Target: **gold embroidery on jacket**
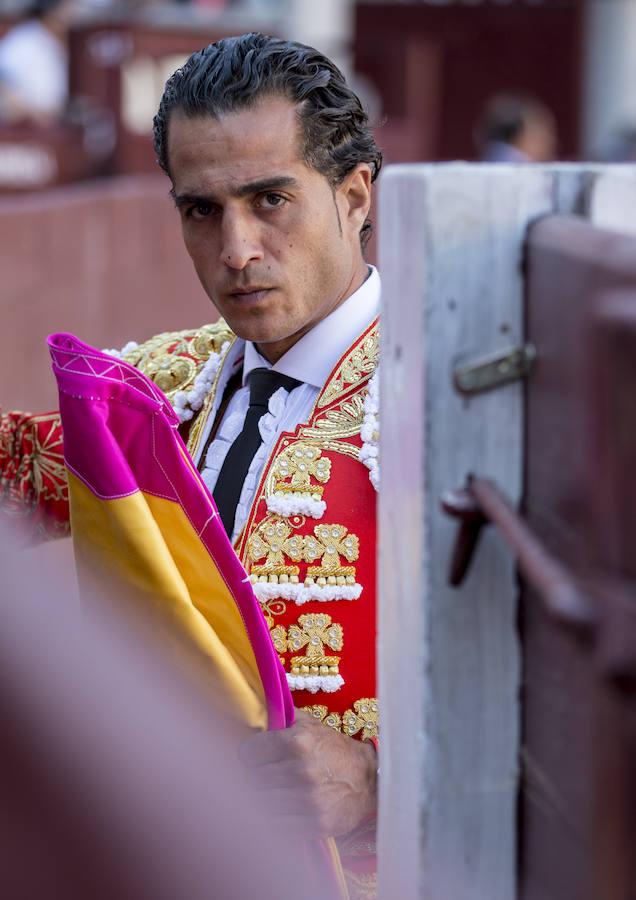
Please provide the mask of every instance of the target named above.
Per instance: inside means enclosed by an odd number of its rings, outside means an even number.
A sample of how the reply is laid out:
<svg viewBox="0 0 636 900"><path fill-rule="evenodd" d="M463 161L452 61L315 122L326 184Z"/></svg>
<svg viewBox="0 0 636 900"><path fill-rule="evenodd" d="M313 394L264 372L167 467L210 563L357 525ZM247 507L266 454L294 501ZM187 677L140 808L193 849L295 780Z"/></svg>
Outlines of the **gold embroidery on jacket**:
<svg viewBox="0 0 636 900"><path fill-rule="evenodd" d="M302 710L306 711L325 725L330 727L339 732L341 731L342 718L337 712L329 712L327 706L321 705L303 706Z"/></svg>
<svg viewBox="0 0 636 900"><path fill-rule="evenodd" d="M0 456L11 461L11 470L8 476L4 471L0 477L0 497L6 496L6 513L23 517L31 514L33 506L41 499L45 501L64 501L68 499L68 486L63 451L63 444L59 413L50 413L42 415L25 417L23 421L14 424L9 417L0 416ZM26 503L24 498L32 492L30 502ZM40 436L40 426L46 427L44 434Z"/></svg>
<svg viewBox="0 0 636 900"><path fill-rule="evenodd" d="M292 535L292 527L283 519L272 519L264 521L248 539L248 549L250 556L254 560L266 559L264 564L251 566L250 575L252 580L257 579L270 581L274 583L298 583L299 567L295 565L290 565L285 562L284 553L293 560L298 560L302 559L303 540L300 535Z"/></svg>
<svg viewBox="0 0 636 900"><path fill-rule="evenodd" d="M176 391L190 389L196 376L212 352L218 352L222 344L233 336L223 319L219 321L192 331L167 332L156 335L124 355L124 360L137 368L145 375L155 382L159 388L171 398Z"/></svg>
<svg viewBox="0 0 636 900"><path fill-rule="evenodd" d="M297 624L288 626L288 647L291 652L298 651L307 646L306 655L293 657L291 661L291 675L339 675L339 657L325 655L325 646L332 650L340 651L343 647L343 629L340 624L334 623L328 614L305 614L300 616Z"/></svg>
<svg viewBox="0 0 636 900"><path fill-rule="evenodd" d="M282 599L269 599L265 601L261 601L261 609L266 619L269 628L272 628L274 623L274 617L282 615L286 612L287 605Z"/></svg>
<svg viewBox="0 0 636 900"><path fill-rule="evenodd" d="M41 441L35 429L32 454L28 455L28 460L31 464L33 476L33 485L38 496L42 496L46 500L65 500L68 496L68 486L62 444L62 435L59 425L59 419L57 414L37 417L36 422L44 422L50 419L50 427Z"/></svg>
<svg viewBox="0 0 636 900"><path fill-rule="evenodd" d="M205 362L213 352L218 352L224 343L232 340L235 336L224 320L220 319L215 323L204 326L196 332L192 341L192 348L197 355Z"/></svg>
<svg viewBox="0 0 636 900"><path fill-rule="evenodd" d="M351 736L359 734L363 740L367 740L378 737L379 717L379 706L376 698L363 698L353 703L353 710L348 710L344 713L342 718L343 732Z"/></svg>
<svg viewBox="0 0 636 900"><path fill-rule="evenodd" d="M351 367L344 361L338 368L318 398L308 422L299 426L296 436L305 444L316 446L323 452L328 451L347 456L355 460L359 459L360 448L349 439L359 434L364 418L364 400L366 392L365 382L377 366L379 341L379 330L376 326L358 346L361 350L360 376L343 390L345 374L352 375ZM261 503L267 504L274 491L277 477L274 473L274 468L282 454L295 445L295 441L285 438L281 443L281 447L266 463L262 482L253 500L250 516L244 530L237 543L237 551L249 572L249 538L265 519L254 519ZM275 514L283 517L295 527L302 527L303 515L286 515L277 510ZM342 393L350 393L339 404L328 409L324 408ZM189 452L194 452L194 443L191 438L188 443ZM353 394L348 392L359 382L359 390ZM205 417L202 413L197 420L197 425Z"/></svg>
<svg viewBox="0 0 636 900"><path fill-rule="evenodd" d="M270 636L275 649L279 655L279 659L284 668L285 662L282 654L286 653L288 648L287 631L286 627L282 625L273 626L273 620L268 620L268 625L270 629Z"/></svg>
<svg viewBox="0 0 636 900"><path fill-rule="evenodd" d="M149 359L144 366L144 374L156 383L159 388L168 396L190 385L197 373L198 365L194 360L181 356L176 356L160 353L155 357Z"/></svg>
<svg viewBox="0 0 636 900"><path fill-rule="evenodd" d="M302 442L298 442L284 450L277 457L271 469L271 476L274 492L294 494L307 494L318 501L322 496L324 489L323 485L329 480L331 469L331 461L322 455L321 448ZM312 479L319 482L320 484L312 483Z"/></svg>
<svg viewBox="0 0 636 900"><path fill-rule="evenodd" d="M317 704L301 707L315 718L337 731L342 732L353 738L359 735L361 739L378 738L378 732L379 710L377 698L363 698L354 702L353 706L359 713L348 710L341 716L338 712L330 711L326 705ZM370 722L369 726L365 728L365 722Z"/></svg>
<svg viewBox="0 0 636 900"><path fill-rule="evenodd" d="M288 651L287 627L283 625L276 625L274 616L283 615L286 609L286 604L279 600L271 600L261 603L261 608L268 627L271 640L276 651L279 655L279 659L284 668L285 662L283 655Z"/></svg>
<svg viewBox="0 0 636 900"><path fill-rule="evenodd" d="M300 430L300 436L304 439L315 441L327 449L335 449L343 453L341 446L332 447L332 443L342 441L353 436L359 432L364 419L364 393L360 393L346 399L338 406L319 413L314 419L313 424L303 425Z"/></svg>
<svg viewBox="0 0 636 900"><path fill-rule="evenodd" d="M351 563L359 558L359 540L357 536L349 533L345 526L333 524L321 524L314 527L314 536L305 536L303 543L303 557L308 563L320 558L320 566L308 566L306 583L312 583L314 579L319 584L355 584L355 566L342 566L340 556L344 556Z"/></svg>
<svg viewBox="0 0 636 900"><path fill-rule="evenodd" d="M357 600L362 592L362 586L356 582L356 567L342 564L341 556L351 563L359 558L359 539L344 526L336 524L322 524L315 526L313 535L294 534L294 527L301 527L305 520L301 517L269 517L261 522L248 538L245 565L256 596L263 605L277 598L294 601L298 606L313 600L324 601ZM318 560L320 565L307 565L303 578L298 562L312 563Z"/></svg>
<svg viewBox="0 0 636 900"><path fill-rule="evenodd" d="M354 348L345 358L319 398L317 406L321 408L330 404L341 396L364 377L371 374L377 366L379 355L379 332L376 327L360 342Z"/></svg>
<svg viewBox="0 0 636 900"><path fill-rule="evenodd" d="M236 340L236 336L228 330L223 335L224 339L223 343L228 342L228 346L219 364L210 389L201 409L194 419L194 423L188 435L187 448L191 456L196 459L204 429L215 403L219 382L223 372L225 362L232 349ZM214 348L215 352L221 352L221 343Z"/></svg>

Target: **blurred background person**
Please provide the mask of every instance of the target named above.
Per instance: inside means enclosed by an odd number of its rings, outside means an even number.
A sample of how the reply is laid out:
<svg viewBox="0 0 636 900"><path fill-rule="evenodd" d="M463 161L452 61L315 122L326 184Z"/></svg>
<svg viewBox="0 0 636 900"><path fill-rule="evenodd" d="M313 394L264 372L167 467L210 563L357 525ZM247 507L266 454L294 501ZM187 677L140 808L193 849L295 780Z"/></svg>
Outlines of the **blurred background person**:
<svg viewBox="0 0 636 900"><path fill-rule="evenodd" d="M553 114L542 102L531 96L502 93L491 97L487 102L478 122L476 135L481 162L504 162L513 163L546 162L554 159L557 153L558 145L556 122Z"/></svg>
<svg viewBox="0 0 636 900"><path fill-rule="evenodd" d="M45 124L62 116L67 103L69 90L67 38L70 26L79 11L78 0L35 0L27 7L23 20L14 26L0 41L0 121L11 123L26 121Z"/></svg>

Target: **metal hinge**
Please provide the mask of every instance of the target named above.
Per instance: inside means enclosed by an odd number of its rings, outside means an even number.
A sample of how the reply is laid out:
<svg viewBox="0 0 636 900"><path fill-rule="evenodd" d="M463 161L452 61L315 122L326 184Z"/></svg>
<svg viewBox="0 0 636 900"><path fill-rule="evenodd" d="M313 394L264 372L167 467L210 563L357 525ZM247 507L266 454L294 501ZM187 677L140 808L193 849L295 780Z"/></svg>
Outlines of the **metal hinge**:
<svg viewBox="0 0 636 900"><path fill-rule="evenodd" d="M527 376L530 372L537 355L535 346L529 342L523 345L516 346L456 367L453 373L453 381L455 389L463 395L472 395L497 388L505 384Z"/></svg>

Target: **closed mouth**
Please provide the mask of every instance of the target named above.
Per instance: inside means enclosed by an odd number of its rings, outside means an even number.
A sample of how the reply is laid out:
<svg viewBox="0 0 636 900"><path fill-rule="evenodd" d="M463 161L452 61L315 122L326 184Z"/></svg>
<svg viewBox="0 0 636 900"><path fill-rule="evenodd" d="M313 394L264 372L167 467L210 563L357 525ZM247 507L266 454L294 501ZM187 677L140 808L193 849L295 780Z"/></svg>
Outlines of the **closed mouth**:
<svg viewBox="0 0 636 900"><path fill-rule="evenodd" d="M254 286L252 287L244 288L229 292L233 296L239 296L255 294L265 292L273 289L269 287L259 286Z"/></svg>

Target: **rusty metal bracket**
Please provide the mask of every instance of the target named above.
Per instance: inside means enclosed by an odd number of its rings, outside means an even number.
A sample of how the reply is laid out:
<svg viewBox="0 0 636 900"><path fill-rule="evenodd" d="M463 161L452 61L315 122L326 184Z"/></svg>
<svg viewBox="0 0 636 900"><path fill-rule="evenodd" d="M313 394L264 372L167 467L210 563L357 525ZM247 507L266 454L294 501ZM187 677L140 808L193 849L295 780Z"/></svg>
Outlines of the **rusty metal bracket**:
<svg viewBox="0 0 636 900"><path fill-rule="evenodd" d="M444 494L441 500L442 509L449 515L461 521L451 560L449 582L456 586L461 584L470 566L483 526L488 523L496 525L501 535L516 557L519 569L527 581L541 597L550 614L569 626L586 630L596 625L599 617L597 604L583 591L560 561L553 557L523 520L511 503L491 480L469 476L466 488Z"/></svg>
<svg viewBox="0 0 636 900"><path fill-rule="evenodd" d="M453 383L456 390L463 395L472 395L494 389L516 380L527 376L530 372L537 354L534 345L528 343L510 348L456 367L453 373Z"/></svg>

